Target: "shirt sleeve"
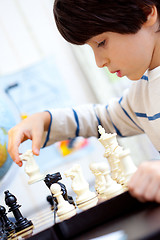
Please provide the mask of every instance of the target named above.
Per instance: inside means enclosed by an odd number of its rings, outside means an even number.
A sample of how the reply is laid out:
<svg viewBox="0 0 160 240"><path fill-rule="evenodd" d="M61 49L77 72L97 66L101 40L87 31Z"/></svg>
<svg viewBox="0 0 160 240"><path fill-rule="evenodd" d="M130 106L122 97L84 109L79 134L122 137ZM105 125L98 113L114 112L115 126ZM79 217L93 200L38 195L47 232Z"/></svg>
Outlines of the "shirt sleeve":
<svg viewBox="0 0 160 240"><path fill-rule="evenodd" d="M119 136L124 137L139 134L144 132L140 125L134 112L134 104L132 104L133 100L133 91L126 90L124 94L120 99L115 99L117 98L111 100L108 105L102 104L91 104L81 105L74 108L63 108L49 110L52 116L51 121L49 132L44 134L44 138L45 146L52 144L58 141L70 139L80 136L87 138L92 136L99 137L98 130L98 125L102 125L107 133L112 133L116 132Z"/></svg>

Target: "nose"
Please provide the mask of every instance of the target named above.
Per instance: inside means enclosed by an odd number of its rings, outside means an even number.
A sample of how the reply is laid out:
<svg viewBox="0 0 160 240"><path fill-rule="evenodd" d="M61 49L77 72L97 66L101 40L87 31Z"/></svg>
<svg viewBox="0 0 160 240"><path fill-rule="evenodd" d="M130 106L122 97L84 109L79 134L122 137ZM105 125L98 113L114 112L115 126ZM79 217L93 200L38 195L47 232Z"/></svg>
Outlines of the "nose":
<svg viewBox="0 0 160 240"><path fill-rule="evenodd" d="M104 57L98 54L94 54L95 56L96 65L100 68L102 68L106 66L107 67L109 63L109 59L106 57Z"/></svg>

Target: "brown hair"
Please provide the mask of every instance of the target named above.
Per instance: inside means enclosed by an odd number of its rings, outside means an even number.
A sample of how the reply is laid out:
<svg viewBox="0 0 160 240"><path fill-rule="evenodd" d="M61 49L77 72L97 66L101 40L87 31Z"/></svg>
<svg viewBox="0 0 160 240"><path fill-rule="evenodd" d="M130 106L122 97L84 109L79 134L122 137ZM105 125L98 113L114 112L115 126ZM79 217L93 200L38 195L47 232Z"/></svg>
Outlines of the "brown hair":
<svg viewBox="0 0 160 240"><path fill-rule="evenodd" d="M156 6L159 13L160 13L160 0L55 0L53 10L56 23L58 29L61 34L68 42L79 45L85 44L92 37L107 31L120 33L123 34L132 34L137 32L141 27L144 22L146 22L148 14L152 11L152 6Z"/></svg>

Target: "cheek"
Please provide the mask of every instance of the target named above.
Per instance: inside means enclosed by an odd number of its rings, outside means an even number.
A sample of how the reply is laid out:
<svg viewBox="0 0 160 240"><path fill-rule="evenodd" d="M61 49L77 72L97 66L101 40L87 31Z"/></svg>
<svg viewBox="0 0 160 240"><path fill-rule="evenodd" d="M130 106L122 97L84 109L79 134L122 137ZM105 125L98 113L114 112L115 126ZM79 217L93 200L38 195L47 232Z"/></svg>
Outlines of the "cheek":
<svg viewBox="0 0 160 240"><path fill-rule="evenodd" d="M125 48L128 50L128 54L132 56L134 61L139 62L140 66L142 64L148 65L147 68L149 65L152 58L153 49L153 45L152 41L148 36L148 40L147 38L144 42L145 36L141 35L143 36L136 35L137 36L133 37L132 41L129 42L129 48ZM143 37L143 40L142 38Z"/></svg>
<svg viewBox="0 0 160 240"><path fill-rule="evenodd" d="M117 42L112 42L112 43L108 49L108 54L110 58L112 63L117 64L119 65L120 63L125 64L126 64L131 57L134 52L130 47L131 46L128 46L122 42L118 42L118 45Z"/></svg>
<svg viewBox="0 0 160 240"><path fill-rule="evenodd" d="M129 45L131 46L124 46L118 49L115 55L120 64L122 64L125 68L125 66L130 68L130 67L134 68L135 67L139 69L141 67L144 69L148 68L149 65L151 60L150 50L144 46L140 45L142 46Z"/></svg>

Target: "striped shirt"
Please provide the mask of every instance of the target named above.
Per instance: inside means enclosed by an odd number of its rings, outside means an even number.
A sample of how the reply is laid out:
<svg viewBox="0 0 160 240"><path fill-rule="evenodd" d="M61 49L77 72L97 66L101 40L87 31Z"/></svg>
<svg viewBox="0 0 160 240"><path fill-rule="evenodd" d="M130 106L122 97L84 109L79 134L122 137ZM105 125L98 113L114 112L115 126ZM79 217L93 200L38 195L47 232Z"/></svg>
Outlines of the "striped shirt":
<svg viewBox="0 0 160 240"><path fill-rule="evenodd" d="M141 79L133 82L130 88L125 90L123 96L119 99L113 98L107 105L103 104L88 104L79 106L72 108L54 109L50 111L52 118L50 126L48 131L46 140L44 145L49 145L61 140L69 139L78 136L82 136L86 138L93 136L98 137L98 125L101 124L107 133L112 133L116 132L121 137L131 136L144 133L147 134L153 144L158 151L160 151L160 90L158 87L160 84L160 67L158 67L153 70L147 71Z"/></svg>

